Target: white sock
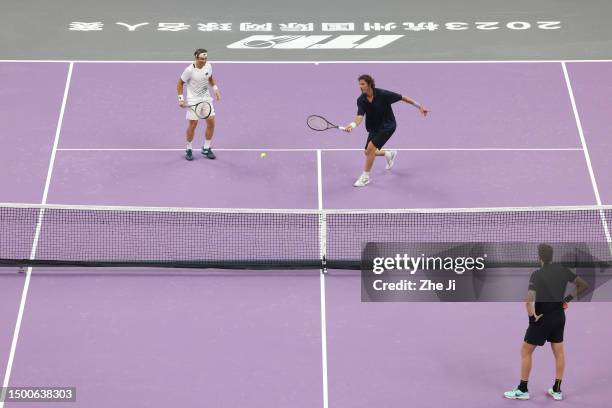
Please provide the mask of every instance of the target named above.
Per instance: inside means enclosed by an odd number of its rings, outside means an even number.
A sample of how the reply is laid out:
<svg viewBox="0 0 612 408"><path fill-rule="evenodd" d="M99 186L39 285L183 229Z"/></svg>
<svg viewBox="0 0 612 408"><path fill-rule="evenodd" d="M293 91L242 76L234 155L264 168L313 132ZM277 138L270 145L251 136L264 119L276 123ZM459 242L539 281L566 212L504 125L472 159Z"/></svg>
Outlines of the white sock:
<svg viewBox="0 0 612 408"><path fill-rule="evenodd" d="M204 144L203 148L205 149L209 149L211 145L211 140L206 140L206 138Z"/></svg>
<svg viewBox="0 0 612 408"><path fill-rule="evenodd" d="M189 150L193 149L192 148L192 144L191 142L187 142L187 147L185 147Z"/></svg>
<svg viewBox="0 0 612 408"><path fill-rule="evenodd" d="M370 172L366 172L364 171L362 175L365 177L369 178Z"/></svg>

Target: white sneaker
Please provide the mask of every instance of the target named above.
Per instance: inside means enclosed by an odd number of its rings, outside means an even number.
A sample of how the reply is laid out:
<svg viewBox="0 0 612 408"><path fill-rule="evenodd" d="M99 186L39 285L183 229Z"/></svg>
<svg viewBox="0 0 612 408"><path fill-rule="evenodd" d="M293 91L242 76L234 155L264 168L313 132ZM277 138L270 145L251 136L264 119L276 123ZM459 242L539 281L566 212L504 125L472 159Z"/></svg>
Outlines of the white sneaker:
<svg viewBox="0 0 612 408"><path fill-rule="evenodd" d="M390 170L393 167L395 159L397 155L397 151L393 150L385 152L386 166L386 170Z"/></svg>
<svg viewBox="0 0 612 408"><path fill-rule="evenodd" d="M523 392L517 389L513 389L513 390L505 392L504 395L505 398L517 400L528 400L530 397L528 392Z"/></svg>
<svg viewBox="0 0 612 408"><path fill-rule="evenodd" d="M557 401L561 401L563 399L562 392L554 392L552 388L549 388L548 391L548 395L550 395L553 399Z"/></svg>
<svg viewBox="0 0 612 408"><path fill-rule="evenodd" d="M362 174L356 181L353 185L356 187L363 187L367 185L370 181L368 176Z"/></svg>

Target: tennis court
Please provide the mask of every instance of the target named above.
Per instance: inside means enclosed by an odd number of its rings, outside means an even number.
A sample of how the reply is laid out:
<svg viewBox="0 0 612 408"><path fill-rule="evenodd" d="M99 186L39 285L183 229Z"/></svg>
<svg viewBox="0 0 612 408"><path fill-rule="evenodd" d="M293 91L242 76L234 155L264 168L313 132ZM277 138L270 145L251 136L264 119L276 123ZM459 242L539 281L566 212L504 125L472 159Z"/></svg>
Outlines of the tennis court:
<svg viewBox="0 0 612 408"><path fill-rule="evenodd" d="M302 55L221 60L208 48L223 99L215 104L217 122L213 147L218 159L209 161L196 150L194 162L184 160L184 112L176 104L176 81L190 59L135 61L103 54L101 58L20 59L11 55L0 63L0 217L3 255L15 248L16 257L28 258L33 253L97 259L118 253L189 259L210 244L222 259L310 260L319 256L323 238L329 254L359 253L359 243L378 219L365 217L348 226L351 213L389 214L390 225L399 225L397 234L382 230L380 237L404 238L415 226L396 211L420 209L425 219L441 209L526 208L612 205L612 146L608 133L612 103L612 61L555 57L547 60L417 61L303 59ZM34 267L25 274L12 267L0 268L0 369L5 387L68 386L77 388L77 402L53 403L58 407L371 407L433 406L505 407L518 403L501 397L518 379L520 341L526 325L524 302L450 303L362 303L360 297L361 280L358 271L331 269L324 273L314 264L311 269L218 269L135 267ZM612 382L607 346L612 342L612 303L596 299L571 304L566 332L567 371L563 389L569 406L608 407ZM372 183L362 190L351 186L363 163L364 130L313 132L306 125L306 117L317 112L343 124L355 116L358 75L367 72L377 79L377 86L406 92L433 109L426 119L411 107L393 106L399 128L387 147L399 150L395 166L390 172L377 160L371 173ZM530 384L531 404L546 406L552 403L546 393L555 369L548 346L536 352ZM71 214L105 206L104 214L117 214L126 231L109 224L116 235L87 230L87 221L70 221ZM592 223L584 222L582 232L602 242L609 240L612 218L603 216ZM129 221L162 208L168 209L154 223ZM328 236L321 238L318 218L326 212L342 216L326 219ZM189 229L202 211L210 215L202 231ZM86 232L77 242L63 241L61 231ZM0 407L39 407L45 404L0 402ZM508 217L508 232L499 231L500 240L517 238ZM195 150L203 143L203 122L196 131ZM23 237L9 230L10 220L18 220ZM141 239L131 234L147 235L146 246L129 245ZM430 229L413 232L429 241ZM8 212L27 204L36 210ZM544 236L562 242L567 236ZM53 225L54 205L60 221Z"/></svg>

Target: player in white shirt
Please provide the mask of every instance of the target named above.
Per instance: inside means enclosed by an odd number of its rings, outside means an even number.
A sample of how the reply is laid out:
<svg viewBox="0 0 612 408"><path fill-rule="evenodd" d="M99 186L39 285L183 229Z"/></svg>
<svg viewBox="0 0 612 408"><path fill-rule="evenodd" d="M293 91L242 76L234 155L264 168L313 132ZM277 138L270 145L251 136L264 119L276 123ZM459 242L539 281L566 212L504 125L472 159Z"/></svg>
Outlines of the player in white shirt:
<svg viewBox="0 0 612 408"><path fill-rule="evenodd" d="M216 100L220 100L220 94L212 75L212 66L207 60L207 51L204 49L197 49L194 53L195 59L194 63L189 65L183 72L179 79L177 86L178 98L180 107L189 106L205 101L211 104L211 111L210 115L206 120L205 142L201 153L210 159L215 159L215 155L211 148L211 142L213 137L215 124L215 112L210 91L211 86ZM188 126L186 132L187 145L186 150L186 160L193 161L192 146L195 130L198 124L199 119L191 109L187 109L186 119L188 120ZM183 95L184 84L187 85L186 99Z"/></svg>

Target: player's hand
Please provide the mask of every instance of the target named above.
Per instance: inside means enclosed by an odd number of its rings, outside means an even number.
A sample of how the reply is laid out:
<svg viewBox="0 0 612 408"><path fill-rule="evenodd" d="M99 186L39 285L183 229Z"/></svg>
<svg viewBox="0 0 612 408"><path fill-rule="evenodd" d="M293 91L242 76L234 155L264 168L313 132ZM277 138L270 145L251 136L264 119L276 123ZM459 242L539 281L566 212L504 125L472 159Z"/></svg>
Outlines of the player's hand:
<svg viewBox="0 0 612 408"><path fill-rule="evenodd" d="M220 101L220 94L218 90L214 90L214 94L217 101Z"/></svg>
<svg viewBox="0 0 612 408"><path fill-rule="evenodd" d="M565 302L563 304L563 309L566 310L569 308L569 303Z"/></svg>
<svg viewBox="0 0 612 408"><path fill-rule="evenodd" d="M422 116L427 116L427 115L430 111L431 110L423 106L422 105L419 109L419 111L424 115Z"/></svg>
<svg viewBox="0 0 612 408"><path fill-rule="evenodd" d="M185 101L181 100L180 102L179 100L179 107L183 108L185 105Z"/></svg>
<svg viewBox="0 0 612 408"><path fill-rule="evenodd" d="M344 130L345 132L350 133L353 129L353 128L350 124L348 125L344 128Z"/></svg>

